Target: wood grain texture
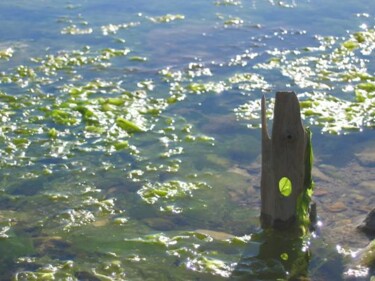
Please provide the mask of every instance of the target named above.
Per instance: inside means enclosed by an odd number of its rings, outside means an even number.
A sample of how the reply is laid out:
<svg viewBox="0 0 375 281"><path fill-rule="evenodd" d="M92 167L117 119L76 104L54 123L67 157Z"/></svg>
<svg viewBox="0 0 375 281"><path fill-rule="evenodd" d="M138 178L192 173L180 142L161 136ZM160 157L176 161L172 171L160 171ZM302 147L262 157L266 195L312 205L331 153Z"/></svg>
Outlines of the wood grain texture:
<svg viewBox="0 0 375 281"><path fill-rule="evenodd" d="M262 99L262 163L261 186L261 219L262 227L281 227L290 225L296 220L297 214L297 198L304 191L305 169L305 154L307 142L307 135L301 121L299 102L294 92L277 92L274 111L274 118L271 137L270 139L267 127L265 96ZM280 193L279 186L279 182L282 177L286 177L292 182L292 191L289 196L285 196Z"/></svg>

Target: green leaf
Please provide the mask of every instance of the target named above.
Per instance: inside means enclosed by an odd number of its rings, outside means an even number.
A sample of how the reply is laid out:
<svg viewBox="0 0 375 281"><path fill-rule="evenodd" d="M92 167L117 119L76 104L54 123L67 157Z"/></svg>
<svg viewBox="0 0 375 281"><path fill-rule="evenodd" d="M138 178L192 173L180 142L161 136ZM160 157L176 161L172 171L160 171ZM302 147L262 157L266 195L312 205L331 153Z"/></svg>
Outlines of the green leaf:
<svg viewBox="0 0 375 281"><path fill-rule="evenodd" d="M54 128L50 128L52 129L49 129L48 134L49 137L53 139L56 139L58 135L58 131Z"/></svg>
<svg viewBox="0 0 375 281"><path fill-rule="evenodd" d="M235 26L243 24L244 21L241 18L237 17L232 17L234 18L230 18L224 21L224 25L229 26Z"/></svg>
<svg viewBox="0 0 375 281"><path fill-rule="evenodd" d="M289 260L287 259L289 258L287 253L282 253L280 256L281 259L285 261Z"/></svg>
<svg viewBox="0 0 375 281"><path fill-rule="evenodd" d="M116 121L116 125L122 129L129 133L143 132L144 130L139 126L133 122L132 122L121 117L118 117Z"/></svg>
<svg viewBox="0 0 375 281"><path fill-rule="evenodd" d="M374 92L375 90L375 83L361 83L357 85L358 88L367 92Z"/></svg>
<svg viewBox="0 0 375 281"><path fill-rule="evenodd" d="M59 124L69 125L73 125L77 123L77 121L72 115L72 114L66 111L58 109L55 109L47 113L47 116L50 116L54 121L55 122Z"/></svg>
<svg viewBox="0 0 375 281"><path fill-rule="evenodd" d="M166 23L177 20L182 20L186 17L184 15L180 14L165 14L167 15L156 17L149 17L150 20L154 22L161 23Z"/></svg>
<svg viewBox="0 0 375 281"><path fill-rule="evenodd" d="M13 56L14 50L11 48L9 48L5 50L0 50L0 59L8 60Z"/></svg>
<svg viewBox="0 0 375 281"><path fill-rule="evenodd" d="M358 43L362 43L366 41L366 38L363 32L357 32L353 34L354 38L356 39Z"/></svg>
<svg viewBox="0 0 375 281"><path fill-rule="evenodd" d="M190 83L192 84L187 85L187 89L192 92L195 93L199 93L206 92L207 90L207 89L204 84L194 83Z"/></svg>
<svg viewBox="0 0 375 281"><path fill-rule="evenodd" d="M76 110L82 114L82 119L90 125L99 125L98 117L97 116L92 109L89 108L85 106L81 105L76 107Z"/></svg>
<svg viewBox="0 0 375 281"><path fill-rule="evenodd" d="M292 184L290 180L286 177L282 177L279 182L279 188L280 192L283 196L288 197L292 192Z"/></svg>
<svg viewBox="0 0 375 281"><path fill-rule="evenodd" d="M147 61L147 58L145 57L137 56L133 56L129 58L130 61L143 62Z"/></svg>
<svg viewBox="0 0 375 281"><path fill-rule="evenodd" d="M105 102L111 105L120 106L124 105L125 101L124 99L118 98L108 98Z"/></svg>
<svg viewBox="0 0 375 281"><path fill-rule="evenodd" d="M355 90L356 101L357 100L359 102L364 102L366 99L364 95L363 96L363 91L357 90Z"/></svg>
<svg viewBox="0 0 375 281"><path fill-rule="evenodd" d="M106 129L97 126L91 125L89 125L85 127L85 130L90 133L98 134L102 134L105 130Z"/></svg>
<svg viewBox="0 0 375 281"><path fill-rule="evenodd" d="M342 46L350 51L351 51L359 47L358 43L354 41L349 40L345 42L342 45Z"/></svg>
<svg viewBox="0 0 375 281"><path fill-rule="evenodd" d="M128 141L124 141L116 143L115 142L114 146L117 151L122 150L129 148L129 144Z"/></svg>

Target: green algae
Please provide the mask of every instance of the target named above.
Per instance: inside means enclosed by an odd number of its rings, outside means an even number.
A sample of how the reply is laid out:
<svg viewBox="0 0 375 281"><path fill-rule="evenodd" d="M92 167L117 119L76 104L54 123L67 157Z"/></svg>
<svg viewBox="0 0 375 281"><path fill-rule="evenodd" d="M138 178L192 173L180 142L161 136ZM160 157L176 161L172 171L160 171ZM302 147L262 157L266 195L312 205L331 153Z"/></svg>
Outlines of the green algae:
<svg viewBox="0 0 375 281"><path fill-rule="evenodd" d="M163 183L157 183L153 184L149 183L145 184L138 192L144 201L150 204L156 203L159 199L163 199L172 200L178 198L191 197L194 191L203 188L208 188L207 184L200 182L195 183L193 182L186 182L180 181L174 180L176 181L171 181Z"/></svg>
<svg viewBox="0 0 375 281"><path fill-rule="evenodd" d="M92 28L83 28L77 27L77 26L73 24L73 25L68 26L64 28L61 30L61 34L76 35L85 35L90 34L94 31L93 30Z"/></svg>
<svg viewBox="0 0 375 281"><path fill-rule="evenodd" d="M228 27L229 26L241 26L244 22L241 18L237 17L231 17L231 18L224 20L224 26Z"/></svg>
<svg viewBox="0 0 375 281"><path fill-rule="evenodd" d="M133 56L129 58L129 60L139 62L146 62L147 60L147 58L145 57L137 56Z"/></svg>
<svg viewBox="0 0 375 281"><path fill-rule="evenodd" d="M118 24L110 24L101 26L101 30L103 34L104 35L106 36L111 34L115 34L120 30L122 30L138 26L139 24L140 26L140 22L128 22L130 23Z"/></svg>
<svg viewBox="0 0 375 281"><path fill-rule="evenodd" d="M132 122L121 117L118 117L116 120L116 125L125 131L131 133L141 132L145 130L141 128L141 127Z"/></svg>
<svg viewBox="0 0 375 281"><path fill-rule="evenodd" d="M231 84L238 84L238 88L242 91L245 91L250 92L254 90L259 89L265 92L269 91L271 87L271 85L265 81L264 77L258 74L254 73L236 73L236 74L228 79Z"/></svg>
<svg viewBox="0 0 375 281"><path fill-rule="evenodd" d="M6 83L15 84L21 87L31 88L27 95L20 98L1 92L1 102L7 104L5 108L12 107L13 111L3 111L2 115L7 117L9 123L16 119L19 113L26 112L34 112L23 125L18 121L13 125L19 133L18 126L22 126L24 131L31 131L38 124L53 122L60 126L74 127L84 123L81 133L77 134L66 129L63 135L56 132L64 130L55 128L47 133L54 140L61 145L60 137L74 134L76 139L70 139L71 143L64 141L64 148L75 146L76 140L83 144L83 139L89 140L93 134L105 136L104 143L111 143L106 149L110 150L115 136L119 137L127 133L131 133L143 131L147 128L147 119L155 118L166 108L167 103L160 99L148 98L146 94L136 91L132 93L122 88L119 83L102 79L95 79L84 84L77 83L74 77L66 79L72 82L57 86L59 94L54 96L40 90L41 86L52 85L59 83L54 77L62 72L70 75L86 65L98 66L114 58L126 55L130 50L126 48L122 49L106 48L93 52L88 47L55 55L47 55L43 58L37 58L31 59L35 65L27 66L22 65L15 68L14 73L3 74L3 79ZM11 138L7 141L8 145L7 154L14 153L15 149L24 151L28 148L25 141L21 146L20 140ZM152 90L152 84L147 81L138 83L138 86L147 90ZM120 130L113 131L110 135L105 134L114 123ZM32 146L39 142L37 133L34 138L26 143ZM106 146L101 141L96 148L102 150ZM51 146L52 151L63 150ZM119 149L122 145L115 145L115 150ZM136 152L135 148L130 151ZM15 143L16 147L12 148Z"/></svg>
<svg viewBox="0 0 375 281"><path fill-rule="evenodd" d="M357 42L352 41L348 40L350 41L345 41L342 45L342 46L350 51L352 51L358 48L359 46Z"/></svg>
<svg viewBox="0 0 375 281"><path fill-rule="evenodd" d="M0 59L7 60L8 60L12 57L14 52L13 48L8 48L4 50L0 50Z"/></svg>
<svg viewBox="0 0 375 281"><path fill-rule="evenodd" d="M50 260L46 258L36 258L30 259L24 258L20 258L17 263L24 264L32 262L38 264L46 264L46 266L42 266L33 271L26 271L26 270L19 272L15 275L14 280L56 280L54 279L62 280L66 279L71 280L80 280L77 278L94 278L107 281L114 280L125 280L125 274L122 268L122 262L115 259L110 260L99 265L92 264L93 268L89 268L90 265L83 262L78 262L70 260L65 261L55 260ZM88 271L83 271L84 268Z"/></svg>
<svg viewBox="0 0 375 281"><path fill-rule="evenodd" d="M362 254L360 263L364 266L370 267L375 265L375 240L372 240L369 245L365 248Z"/></svg>
<svg viewBox="0 0 375 281"><path fill-rule="evenodd" d="M371 54L371 41L374 35L374 30L368 30L351 34L349 40L331 40L331 38L319 38L321 46L314 49L310 48L308 54L298 51L275 52L278 57L274 57L265 64L261 63L255 67L262 69L277 69L285 76L293 80L303 91L299 96L301 103L301 115L312 125L321 126L323 132L338 134L361 130L367 127L374 127L373 117L374 113L374 93L373 76L366 70L367 60L359 56ZM247 119L259 118L259 104L253 100L235 110L239 117ZM342 97L343 92L352 94L352 98ZM331 91L339 91L338 95L331 95ZM270 105L268 111L273 110Z"/></svg>
<svg viewBox="0 0 375 281"><path fill-rule="evenodd" d="M166 14L166 15L154 17L148 17L152 22L159 23L167 23L178 20L184 20L185 18L185 16L181 14Z"/></svg>
<svg viewBox="0 0 375 281"><path fill-rule="evenodd" d="M216 0L215 5L220 6L229 6L234 5L232 6L237 6L242 4L242 2L237 0L219 0L221 1L217 1Z"/></svg>
<svg viewBox="0 0 375 281"><path fill-rule="evenodd" d="M227 84L223 81L219 81L219 82L197 83L192 83L188 85L186 87L189 92L194 94L211 93L221 93L227 89L229 89L228 88Z"/></svg>

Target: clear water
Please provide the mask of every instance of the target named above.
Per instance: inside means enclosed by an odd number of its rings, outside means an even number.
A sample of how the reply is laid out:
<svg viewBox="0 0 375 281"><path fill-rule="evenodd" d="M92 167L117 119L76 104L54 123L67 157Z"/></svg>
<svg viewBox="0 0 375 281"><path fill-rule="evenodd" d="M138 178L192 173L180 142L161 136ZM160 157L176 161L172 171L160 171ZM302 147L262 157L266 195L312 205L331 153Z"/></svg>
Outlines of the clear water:
<svg viewBox="0 0 375 281"><path fill-rule="evenodd" d="M157 1L81 0L73 2L40 0L30 2L2 0L0 4L0 119L1 186L0 190L0 280L270 280L305 277L315 280L341 280L345 277L370 280L369 269L356 267L356 261L344 254L365 246L369 239L355 231L356 221L372 208L375 187L374 102L373 89L362 93L367 95L363 100L354 94L363 84L374 82L374 37L369 36L353 53L339 49L358 32L373 34L375 2L367 0L285 1ZM295 90L302 100L313 98L318 101L311 116L304 112L306 125L311 125L314 135L316 198L320 227L303 239L291 233L270 233L261 231L258 220L260 203L260 142L258 102L264 93L271 102L275 91ZM327 63L330 79L338 72L337 80L329 79L311 62L318 58ZM331 107L321 101L320 94L336 97ZM319 109L330 114L335 123L319 117ZM355 113L341 116L348 103ZM340 78L346 75L358 75L349 81ZM338 49L342 64L336 64ZM269 67L271 62L282 61L275 67ZM319 49L325 42L331 42L329 47Z"/></svg>

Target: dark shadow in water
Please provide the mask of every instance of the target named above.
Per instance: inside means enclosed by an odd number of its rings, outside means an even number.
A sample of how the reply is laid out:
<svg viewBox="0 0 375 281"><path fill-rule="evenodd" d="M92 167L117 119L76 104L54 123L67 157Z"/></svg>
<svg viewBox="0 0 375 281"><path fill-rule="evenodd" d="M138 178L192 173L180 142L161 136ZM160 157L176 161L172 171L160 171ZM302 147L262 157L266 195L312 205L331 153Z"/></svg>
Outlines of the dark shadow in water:
<svg viewBox="0 0 375 281"><path fill-rule="evenodd" d="M315 264L317 261L313 259L309 245L310 238L306 236L302 238L298 230L279 231L273 230L265 230L255 235L252 243L244 252L240 260L232 274L231 279L236 281L261 280L307 280L311 274L318 276L323 272L311 272L311 262ZM335 259L334 265L330 264L334 269L329 275L329 279L315 279L318 280L341 280L341 274L343 270L342 264ZM253 246L258 242L258 249ZM321 276L321 278L327 278L326 274L322 274L326 277ZM320 267L319 271L324 269Z"/></svg>
<svg viewBox="0 0 375 281"><path fill-rule="evenodd" d="M300 237L296 231L286 231L266 230L256 235L255 240L258 240L260 244L259 251L256 256L252 251L245 251L232 276L232 280L273 280L291 278L297 278L307 276L310 258L310 254L308 250L303 250L304 239Z"/></svg>

